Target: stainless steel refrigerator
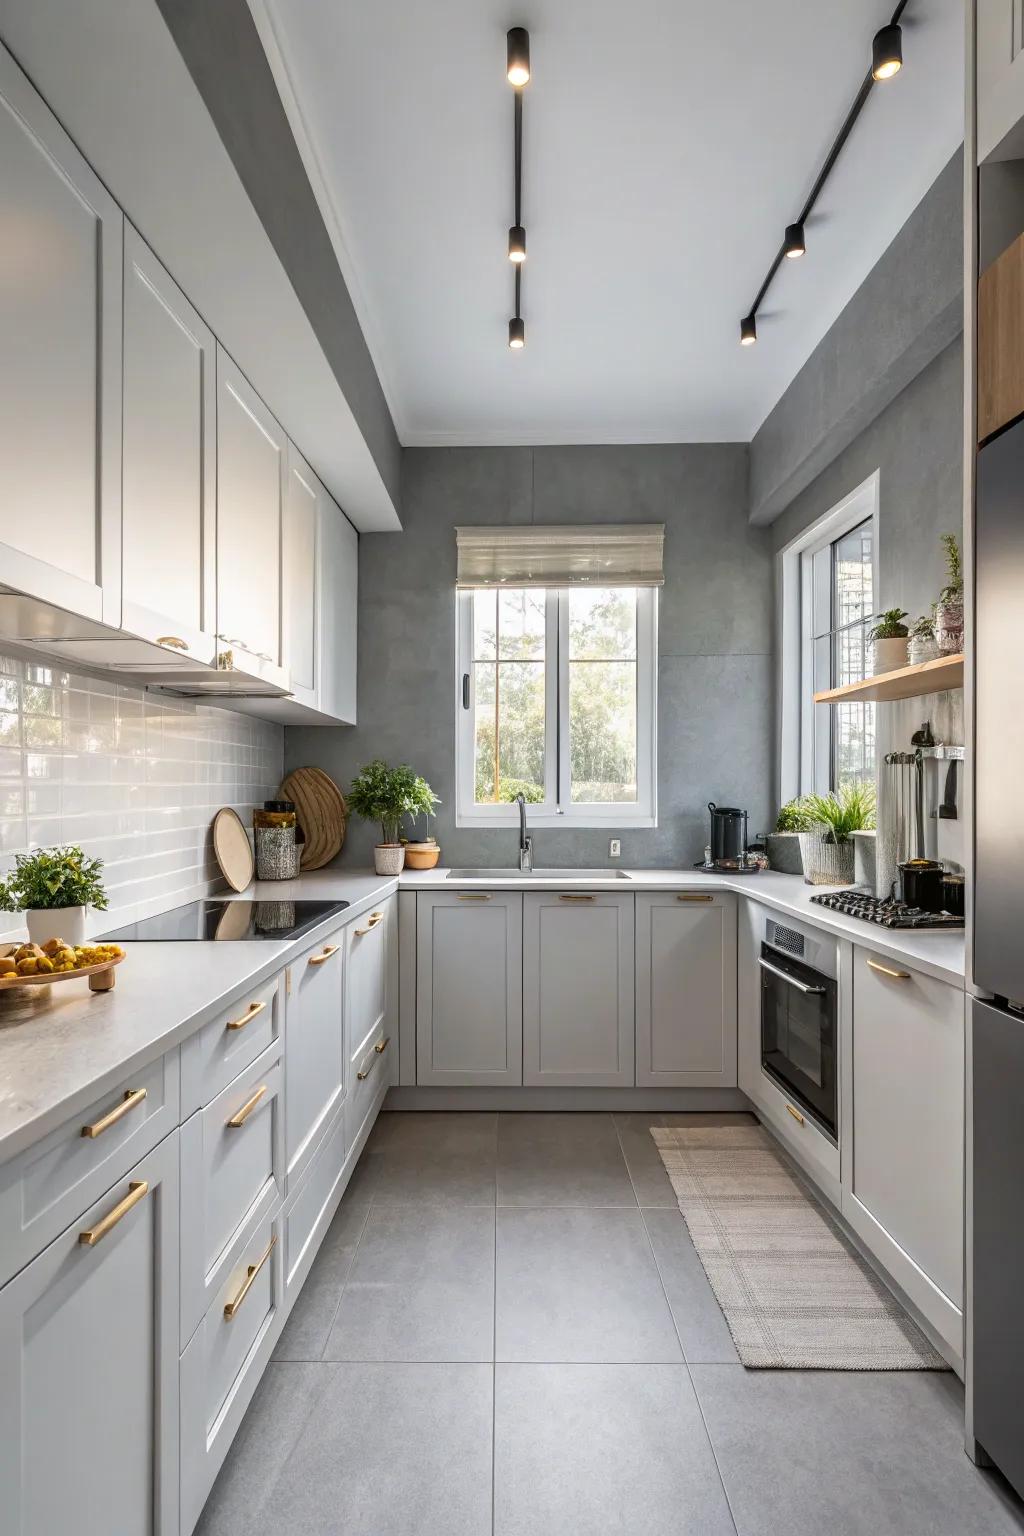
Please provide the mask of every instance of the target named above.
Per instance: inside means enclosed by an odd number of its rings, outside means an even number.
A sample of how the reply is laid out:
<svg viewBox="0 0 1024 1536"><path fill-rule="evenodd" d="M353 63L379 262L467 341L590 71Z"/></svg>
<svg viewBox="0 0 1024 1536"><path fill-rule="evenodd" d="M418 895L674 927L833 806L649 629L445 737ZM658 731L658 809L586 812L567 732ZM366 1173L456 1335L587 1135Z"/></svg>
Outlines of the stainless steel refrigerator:
<svg viewBox="0 0 1024 1536"><path fill-rule="evenodd" d="M986 445L978 456L975 539L975 873L973 887L973 963L975 983L988 1000L971 999L973 1034L973 1350L970 1364L973 1399L973 1438L1024 1496L1024 1243L1024 423L1019 423Z"/></svg>

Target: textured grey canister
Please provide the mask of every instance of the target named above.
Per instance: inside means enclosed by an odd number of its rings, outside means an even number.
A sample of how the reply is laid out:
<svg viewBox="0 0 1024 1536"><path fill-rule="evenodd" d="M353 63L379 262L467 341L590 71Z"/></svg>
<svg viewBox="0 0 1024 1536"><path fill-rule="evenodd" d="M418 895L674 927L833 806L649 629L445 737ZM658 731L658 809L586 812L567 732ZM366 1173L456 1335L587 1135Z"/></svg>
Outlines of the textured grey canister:
<svg viewBox="0 0 1024 1536"><path fill-rule="evenodd" d="M795 875L803 875L803 866L799 833L790 833L769 833L766 837L767 851L770 869L778 872Z"/></svg>
<svg viewBox="0 0 1024 1536"><path fill-rule="evenodd" d="M856 885L866 887L871 893L875 893L876 875L876 833L872 830L856 831L851 834L854 843L855 855L855 868L854 879Z"/></svg>

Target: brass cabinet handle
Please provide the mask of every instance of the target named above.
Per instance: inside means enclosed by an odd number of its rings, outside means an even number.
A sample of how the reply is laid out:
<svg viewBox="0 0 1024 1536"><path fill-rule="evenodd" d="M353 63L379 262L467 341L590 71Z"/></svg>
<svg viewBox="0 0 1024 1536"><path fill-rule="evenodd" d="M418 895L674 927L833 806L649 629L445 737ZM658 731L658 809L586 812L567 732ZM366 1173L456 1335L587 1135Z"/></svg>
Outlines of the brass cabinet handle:
<svg viewBox="0 0 1024 1536"><path fill-rule="evenodd" d="M265 1083L259 1087L253 1095L236 1114L227 1120L226 1128L240 1128L258 1106L268 1091Z"/></svg>
<svg viewBox="0 0 1024 1536"><path fill-rule="evenodd" d="M376 1043L367 1059L367 1063L357 1071L357 1081L363 1081L367 1079L376 1064L378 1057L388 1048L390 1041L390 1036Z"/></svg>
<svg viewBox="0 0 1024 1536"><path fill-rule="evenodd" d="M225 1320L230 1321L235 1317L261 1270L269 1258L277 1242L277 1235L274 1234L264 1252L256 1263L247 1267L246 1276L235 1296L225 1304L223 1311Z"/></svg>
<svg viewBox="0 0 1024 1536"><path fill-rule="evenodd" d="M323 964L339 950L339 945L326 945L319 955L309 957L307 964L313 966L318 966Z"/></svg>
<svg viewBox="0 0 1024 1536"><path fill-rule="evenodd" d="M868 958L867 963L869 968L892 979L904 980L911 979L909 972L892 968Z"/></svg>
<svg viewBox="0 0 1024 1536"><path fill-rule="evenodd" d="M81 1136L88 1138L96 1138L118 1122L133 1109L143 1102L147 1096L147 1088L141 1088L134 1090L128 1090L119 1104L95 1123L81 1126Z"/></svg>
<svg viewBox="0 0 1024 1536"><path fill-rule="evenodd" d="M456 899L460 901L479 902L486 902L491 900L491 896L489 893L469 892L460 892L456 894Z"/></svg>
<svg viewBox="0 0 1024 1536"><path fill-rule="evenodd" d="M593 894L573 893L562 893L558 897L559 901L568 902L580 902L587 903L592 902L596 899Z"/></svg>
<svg viewBox="0 0 1024 1536"><path fill-rule="evenodd" d="M785 1106L788 1113L802 1126L805 1122L805 1117L787 1102Z"/></svg>
<svg viewBox="0 0 1024 1536"><path fill-rule="evenodd" d="M167 636L157 637L157 644L178 650L187 652L190 648L187 642L178 636Z"/></svg>
<svg viewBox="0 0 1024 1536"><path fill-rule="evenodd" d="M225 1028L230 1031L241 1030L268 1006L265 1000L251 1002L243 1015L226 1023Z"/></svg>
<svg viewBox="0 0 1024 1536"><path fill-rule="evenodd" d="M355 936L365 936L382 921L385 915L383 911L378 911L371 914L366 927L362 929L358 928L354 930Z"/></svg>
<svg viewBox="0 0 1024 1536"><path fill-rule="evenodd" d="M128 1195L92 1228L79 1232L78 1240L81 1245L93 1246L100 1241L147 1195L149 1188L148 1181L130 1181Z"/></svg>
<svg viewBox="0 0 1024 1536"><path fill-rule="evenodd" d="M709 894L685 893L676 894L676 899L678 902L699 903L711 903L715 898Z"/></svg>

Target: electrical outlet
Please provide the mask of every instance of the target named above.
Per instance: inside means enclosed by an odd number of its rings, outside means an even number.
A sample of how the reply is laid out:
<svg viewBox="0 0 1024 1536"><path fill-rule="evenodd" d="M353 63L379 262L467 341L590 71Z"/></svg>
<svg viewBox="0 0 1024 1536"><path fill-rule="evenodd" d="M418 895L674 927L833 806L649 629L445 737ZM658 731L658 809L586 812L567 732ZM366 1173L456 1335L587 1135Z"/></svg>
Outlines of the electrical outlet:
<svg viewBox="0 0 1024 1536"><path fill-rule="evenodd" d="M617 858L621 856L621 843L619 838L612 838L609 844L609 857L613 858Z"/></svg>

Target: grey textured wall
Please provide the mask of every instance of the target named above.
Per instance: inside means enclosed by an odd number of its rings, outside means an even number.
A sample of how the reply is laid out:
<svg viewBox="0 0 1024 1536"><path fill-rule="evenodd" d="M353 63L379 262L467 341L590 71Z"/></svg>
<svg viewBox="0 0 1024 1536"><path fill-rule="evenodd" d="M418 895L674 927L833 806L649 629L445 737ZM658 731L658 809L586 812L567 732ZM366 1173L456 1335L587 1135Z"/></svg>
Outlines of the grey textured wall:
<svg viewBox="0 0 1024 1536"><path fill-rule="evenodd" d="M360 540L358 727L329 730L292 727L286 731L286 767L315 763L346 785L355 770L374 756L413 763L443 799L435 828L446 864L507 864L515 861L516 835L509 830L456 829L453 803L455 739L455 526L459 524L663 521L666 525L666 583L661 593L659 624L659 826L621 833L623 866L678 865L700 857L706 840L706 801L712 799L749 808L752 832L767 818L772 755L771 544L769 531L749 527L747 515L747 448L743 445L672 445L668 446L503 448L406 450L403 459L403 534L364 534ZM614 826L584 831L539 830L535 838L538 865L605 864ZM345 863L369 863L374 830L354 823L343 856Z"/></svg>

